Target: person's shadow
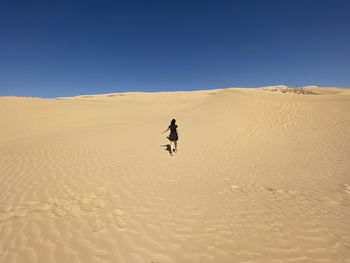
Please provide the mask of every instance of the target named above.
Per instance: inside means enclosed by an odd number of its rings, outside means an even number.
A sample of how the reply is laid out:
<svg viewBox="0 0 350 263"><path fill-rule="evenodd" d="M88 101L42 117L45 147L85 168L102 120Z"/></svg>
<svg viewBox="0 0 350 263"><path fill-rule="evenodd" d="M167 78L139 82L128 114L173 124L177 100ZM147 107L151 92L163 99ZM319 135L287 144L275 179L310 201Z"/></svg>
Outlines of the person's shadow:
<svg viewBox="0 0 350 263"><path fill-rule="evenodd" d="M165 149L164 150L169 152L170 156L171 154L171 148L170 144L165 144L167 145L161 145L161 147L165 147Z"/></svg>

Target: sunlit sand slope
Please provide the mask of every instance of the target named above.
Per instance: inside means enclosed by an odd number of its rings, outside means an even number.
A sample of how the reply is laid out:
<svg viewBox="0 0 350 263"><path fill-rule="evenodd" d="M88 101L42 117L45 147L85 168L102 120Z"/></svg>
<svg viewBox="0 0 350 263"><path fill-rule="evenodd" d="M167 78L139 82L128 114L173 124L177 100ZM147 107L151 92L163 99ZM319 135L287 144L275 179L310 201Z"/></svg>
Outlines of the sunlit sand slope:
<svg viewBox="0 0 350 263"><path fill-rule="evenodd" d="M43 263L60 262L145 262L149 263L184 262L350 262L350 90L311 86L296 90L283 86L254 89L232 89L186 92L104 94L51 99L18 97L0 97L0 262L38 262ZM179 129L179 152L171 156L167 150L166 134L161 134L167 127L172 118L176 118Z"/></svg>

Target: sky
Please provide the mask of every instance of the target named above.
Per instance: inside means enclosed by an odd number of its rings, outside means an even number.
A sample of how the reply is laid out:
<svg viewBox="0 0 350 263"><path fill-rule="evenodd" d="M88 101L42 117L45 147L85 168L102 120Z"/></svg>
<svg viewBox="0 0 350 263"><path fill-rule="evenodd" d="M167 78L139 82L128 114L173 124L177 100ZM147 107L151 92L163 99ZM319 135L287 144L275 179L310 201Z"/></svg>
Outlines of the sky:
<svg viewBox="0 0 350 263"><path fill-rule="evenodd" d="M256 87L281 84L296 87L307 85L350 87L350 0L256 0L226 1L222 0L180 1L157 0L139 1L134 0L120 1L114 0L78 1L34 1L0 0L0 96L11 95L24 96L53 97L133 91L145 92L212 89L234 87Z"/></svg>

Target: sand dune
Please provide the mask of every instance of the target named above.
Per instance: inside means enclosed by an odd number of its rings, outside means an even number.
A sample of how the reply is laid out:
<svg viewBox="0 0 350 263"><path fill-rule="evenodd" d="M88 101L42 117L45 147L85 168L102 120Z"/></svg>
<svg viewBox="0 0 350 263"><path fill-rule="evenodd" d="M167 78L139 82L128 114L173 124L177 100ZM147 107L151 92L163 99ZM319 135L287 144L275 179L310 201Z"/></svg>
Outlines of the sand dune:
<svg viewBox="0 0 350 263"><path fill-rule="evenodd" d="M0 262L83 262L155 262L350 262L350 89L308 86L295 90L283 85L254 89L237 88L188 92L128 93L103 94L51 99L20 97L0 97ZM179 152L172 156L168 153L166 134L161 135L172 118L176 118L179 126Z"/></svg>

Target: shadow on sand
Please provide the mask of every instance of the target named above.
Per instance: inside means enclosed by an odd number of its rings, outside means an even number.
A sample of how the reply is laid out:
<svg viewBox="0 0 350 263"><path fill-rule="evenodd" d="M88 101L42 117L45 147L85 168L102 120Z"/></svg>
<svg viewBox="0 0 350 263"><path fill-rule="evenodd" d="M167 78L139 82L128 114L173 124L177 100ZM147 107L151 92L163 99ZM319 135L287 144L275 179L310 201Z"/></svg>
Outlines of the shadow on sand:
<svg viewBox="0 0 350 263"><path fill-rule="evenodd" d="M168 151L171 156L171 148L170 144L165 144L167 145L161 145L161 147L165 147L164 151L165 150Z"/></svg>

